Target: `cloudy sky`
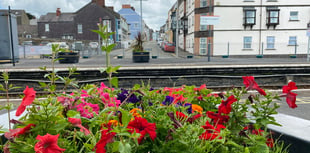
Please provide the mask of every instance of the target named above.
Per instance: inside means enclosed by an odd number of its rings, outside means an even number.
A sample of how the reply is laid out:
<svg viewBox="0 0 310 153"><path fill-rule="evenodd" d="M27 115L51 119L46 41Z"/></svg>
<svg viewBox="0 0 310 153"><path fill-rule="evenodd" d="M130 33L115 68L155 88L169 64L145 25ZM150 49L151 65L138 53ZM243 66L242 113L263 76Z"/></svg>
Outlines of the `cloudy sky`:
<svg viewBox="0 0 310 153"><path fill-rule="evenodd" d="M0 9L7 9L9 5L13 9L22 9L29 13L35 15L38 19L42 15L44 15L48 12L55 12L57 8L61 8L61 12L74 12L90 2L92 0L0 0ZM167 19L168 11L177 0L143 0L143 18L147 25L151 28L155 30L159 30L160 26L164 24ZM122 4L131 4L136 10L139 15L140 13L140 0L106 0L106 6L114 6L114 9L117 13L121 8Z"/></svg>

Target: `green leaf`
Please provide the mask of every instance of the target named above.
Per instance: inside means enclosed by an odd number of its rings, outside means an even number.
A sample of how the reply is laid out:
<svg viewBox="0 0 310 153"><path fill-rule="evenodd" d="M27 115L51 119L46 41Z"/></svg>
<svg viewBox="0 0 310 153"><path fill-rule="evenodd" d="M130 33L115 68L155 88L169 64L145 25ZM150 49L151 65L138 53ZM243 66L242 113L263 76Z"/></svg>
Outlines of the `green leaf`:
<svg viewBox="0 0 310 153"><path fill-rule="evenodd" d="M106 68L101 68L99 69L100 73L104 73L106 70Z"/></svg>
<svg viewBox="0 0 310 153"><path fill-rule="evenodd" d="M112 67L112 72L115 73L117 72L117 69L118 71L121 66L115 66L117 67Z"/></svg>
<svg viewBox="0 0 310 153"><path fill-rule="evenodd" d="M128 124L131 118L131 116L128 111L124 110L121 110L122 114L122 121L123 127L127 127Z"/></svg>
<svg viewBox="0 0 310 153"><path fill-rule="evenodd" d="M80 113L76 111L70 110L67 112L67 116L73 118L80 118Z"/></svg>
<svg viewBox="0 0 310 153"><path fill-rule="evenodd" d="M112 77L111 82L114 87L118 88L118 78L116 77Z"/></svg>
<svg viewBox="0 0 310 153"><path fill-rule="evenodd" d="M112 152L118 152L119 151L119 147L120 143L119 141L116 141L111 144L112 146Z"/></svg>
<svg viewBox="0 0 310 153"><path fill-rule="evenodd" d="M106 49L107 52L110 53L116 45L117 44L110 44L112 45L108 45Z"/></svg>
<svg viewBox="0 0 310 153"><path fill-rule="evenodd" d="M131 147L129 143L124 143L126 144L120 143L119 144L119 152L122 153L131 153Z"/></svg>
<svg viewBox="0 0 310 153"><path fill-rule="evenodd" d="M138 84L135 84L133 88L133 90L137 90L141 88L142 87Z"/></svg>

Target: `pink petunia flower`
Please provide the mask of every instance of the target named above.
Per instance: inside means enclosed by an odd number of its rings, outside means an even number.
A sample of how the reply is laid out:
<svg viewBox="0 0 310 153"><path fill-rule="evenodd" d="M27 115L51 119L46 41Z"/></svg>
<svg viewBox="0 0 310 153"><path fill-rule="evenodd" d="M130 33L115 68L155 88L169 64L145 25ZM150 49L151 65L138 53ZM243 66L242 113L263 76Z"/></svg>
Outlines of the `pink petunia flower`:
<svg viewBox="0 0 310 153"><path fill-rule="evenodd" d="M90 134L90 131L86 128L83 126L82 125L81 119L77 118L68 118L68 120L73 126L78 127L79 127L81 132L82 132L86 135Z"/></svg>
<svg viewBox="0 0 310 153"><path fill-rule="evenodd" d="M91 118L94 116L94 113L97 114L99 113L99 108L98 104L86 103L81 103L78 105L76 105L77 111L79 111L82 117Z"/></svg>

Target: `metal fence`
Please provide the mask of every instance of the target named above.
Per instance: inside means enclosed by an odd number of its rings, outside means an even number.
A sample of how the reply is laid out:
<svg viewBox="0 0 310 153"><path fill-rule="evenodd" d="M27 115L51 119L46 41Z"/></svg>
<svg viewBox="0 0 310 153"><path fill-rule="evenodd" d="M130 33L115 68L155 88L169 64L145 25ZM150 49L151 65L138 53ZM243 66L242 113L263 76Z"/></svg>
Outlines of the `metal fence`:
<svg viewBox="0 0 310 153"><path fill-rule="evenodd" d="M264 43L252 43L248 44L240 43L229 42L225 43L217 43L213 44L213 55L217 56L218 55L294 55L307 54L308 50L308 44L304 43L300 43L296 45L290 45L287 43L276 43L272 44L272 43L268 44L263 42Z"/></svg>

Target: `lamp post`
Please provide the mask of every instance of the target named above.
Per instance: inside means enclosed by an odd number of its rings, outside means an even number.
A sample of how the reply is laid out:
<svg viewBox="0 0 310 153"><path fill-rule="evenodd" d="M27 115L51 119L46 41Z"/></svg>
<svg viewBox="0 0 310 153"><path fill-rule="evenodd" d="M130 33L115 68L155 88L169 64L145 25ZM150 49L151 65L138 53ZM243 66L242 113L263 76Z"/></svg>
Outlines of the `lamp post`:
<svg viewBox="0 0 310 153"><path fill-rule="evenodd" d="M135 1L140 1L140 19L141 25L140 23L141 28L140 26L141 30L140 28L140 33L143 34L143 20L142 7L142 1L147 1L145 0L137 0Z"/></svg>

